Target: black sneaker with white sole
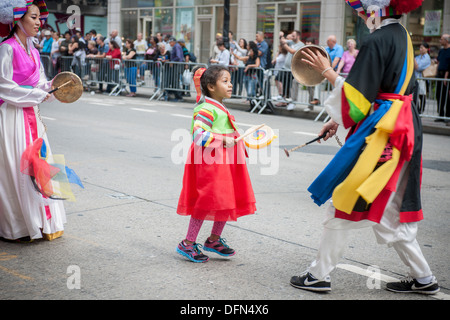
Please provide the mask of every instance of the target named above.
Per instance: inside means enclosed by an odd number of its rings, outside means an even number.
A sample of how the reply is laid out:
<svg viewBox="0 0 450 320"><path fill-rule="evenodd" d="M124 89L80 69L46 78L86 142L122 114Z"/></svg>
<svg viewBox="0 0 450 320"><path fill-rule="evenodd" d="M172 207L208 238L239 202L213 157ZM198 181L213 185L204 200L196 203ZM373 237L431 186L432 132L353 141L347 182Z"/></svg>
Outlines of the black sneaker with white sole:
<svg viewBox="0 0 450 320"><path fill-rule="evenodd" d="M415 279L409 276L397 282L386 283L386 289L393 292L402 293L412 293L431 294L435 294L441 290L434 276L430 283L426 284L421 284Z"/></svg>
<svg viewBox="0 0 450 320"><path fill-rule="evenodd" d="M329 277L327 277L323 280L319 280L315 278L308 272L299 276L293 276L290 281L290 283L293 287L306 290L318 292L327 292L331 290L331 282Z"/></svg>

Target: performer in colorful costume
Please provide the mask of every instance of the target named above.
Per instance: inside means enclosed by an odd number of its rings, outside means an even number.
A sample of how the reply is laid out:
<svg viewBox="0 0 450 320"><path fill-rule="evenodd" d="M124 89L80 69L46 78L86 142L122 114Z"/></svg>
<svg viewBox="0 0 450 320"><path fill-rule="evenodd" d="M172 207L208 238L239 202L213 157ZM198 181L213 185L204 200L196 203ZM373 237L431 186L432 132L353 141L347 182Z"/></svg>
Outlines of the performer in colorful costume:
<svg viewBox="0 0 450 320"><path fill-rule="evenodd" d="M51 89L51 81L47 81L38 51L34 46L34 38L49 14L44 1L15 1L0 1L0 36L7 37L0 45L0 195L0 238L11 240L30 240L42 238L52 240L62 235L66 218L63 202L53 200L55 188L60 188L64 183L56 183L53 188L49 180L58 175L64 176L67 181L64 164L60 167L50 165L46 160L53 157L45 132L45 126L40 118L38 104L54 99L52 95L48 94Z"/></svg>
<svg viewBox="0 0 450 320"><path fill-rule="evenodd" d="M231 97L232 90L231 77L227 68L220 66L211 66L207 70L202 68L195 71L194 78L198 95L191 127L193 141L190 147L184 174L183 185L177 209L178 214L191 216L187 237L177 246L177 251L194 262L208 262L208 257L201 252L198 245L195 241L204 220L215 221L209 239L205 241L204 249L225 256L231 256L235 254L234 250L228 247L220 236L227 221L235 221L242 216L252 214L256 211L254 195L246 164L246 153L243 141L234 142L239 136L234 118L222 103L222 99ZM205 101L199 105L202 90L205 96Z"/></svg>
<svg viewBox="0 0 450 320"><path fill-rule="evenodd" d="M387 289L396 292L413 292L432 294L440 289L416 240L417 222L423 219L420 196L422 135L421 121L411 95L415 81L414 76L414 57L412 44L408 31L398 22L401 15L421 6L422 0L411 1L393 0L347 0L371 29L371 33L363 43L352 70L346 79L338 76L330 67L326 59L311 52L305 61L328 79L336 87L325 104L331 119L318 135L329 132L325 140L335 134L339 124L350 130L345 144L330 163L309 188L315 203L321 205L332 198L317 257L303 275L291 277L291 286L312 291L331 291L329 274L336 266L347 244L346 240L350 229L372 226L379 243L393 246L403 261L410 269L410 276L400 282L387 284Z"/></svg>

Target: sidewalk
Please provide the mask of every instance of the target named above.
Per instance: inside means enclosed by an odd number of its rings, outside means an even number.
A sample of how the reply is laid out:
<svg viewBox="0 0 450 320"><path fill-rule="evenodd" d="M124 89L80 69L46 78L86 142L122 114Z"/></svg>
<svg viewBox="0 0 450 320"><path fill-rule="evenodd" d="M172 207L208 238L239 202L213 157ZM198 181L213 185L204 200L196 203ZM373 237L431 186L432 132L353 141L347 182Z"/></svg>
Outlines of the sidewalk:
<svg viewBox="0 0 450 320"><path fill-rule="evenodd" d="M322 107L315 107L313 111L309 112L304 112L305 105L297 105L294 110L289 111L284 108L276 107L274 115L277 116L283 116L307 119L314 121L322 110ZM438 122L434 122L434 118L422 117L423 132L429 134L445 135L450 136L450 123ZM250 110L250 106L244 103L244 99L230 99L226 101L226 105L228 108L246 111ZM146 98L150 99L153 94L153 89L138 87L137 90L137 97ZM190 103L195 104L195 97L191 91L191 97L183 97L185 103ZM324 113L318 121L324 121L326 117L326 113ZM268 106L265 111L269 111ZM255 115L257 115L257 111L255 111Z"/></svg>

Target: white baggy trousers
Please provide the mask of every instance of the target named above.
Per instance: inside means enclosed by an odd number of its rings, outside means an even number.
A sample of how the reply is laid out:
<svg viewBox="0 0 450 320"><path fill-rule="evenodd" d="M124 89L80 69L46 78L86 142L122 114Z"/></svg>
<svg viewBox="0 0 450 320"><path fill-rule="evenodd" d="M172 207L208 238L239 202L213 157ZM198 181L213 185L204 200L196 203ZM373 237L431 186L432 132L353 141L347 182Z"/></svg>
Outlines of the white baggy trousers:
<svg viewBox="0 0 450 320"><path fill-rule="evenodd" d="M331 201L327 213L327 217L325 222L319 249L316 259L310 265L308 271L317 279L325 279L336 266L342 256L347 246L348 237L351 230L364 227L372 227L379 244L386 244L391 247L394 247L404 264L410 268L409 273L413 278L418 279L432 276L432 273L416 239L418 224L417 222L407 223L400 223L399 215L403 197L406 187L409 168L409 163L405 163L401 171L397 187L397 191L391 195L380 223L376 223L368 220L355 222L341 219L334 217L335 209Z"/></svg>

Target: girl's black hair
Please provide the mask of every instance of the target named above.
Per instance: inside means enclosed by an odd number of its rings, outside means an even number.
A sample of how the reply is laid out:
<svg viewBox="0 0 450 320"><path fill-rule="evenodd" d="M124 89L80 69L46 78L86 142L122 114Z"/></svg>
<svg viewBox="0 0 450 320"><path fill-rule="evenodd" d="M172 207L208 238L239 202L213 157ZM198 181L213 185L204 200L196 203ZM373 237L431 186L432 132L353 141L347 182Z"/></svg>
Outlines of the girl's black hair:
<svg viewBox="0 0 450 320"><path fill-rule="evenodd" d="M210 97L210 93L208 89L208 85L215 85L224 71L229 72L228 68L224 66L220 65L213 65L209 67L208 67L204 73L203 74L200 80L201 86L202 91L204 95ZM193 74L195 74L197 70L201 68L202 67L197 67L193 69Z"/></svg>

